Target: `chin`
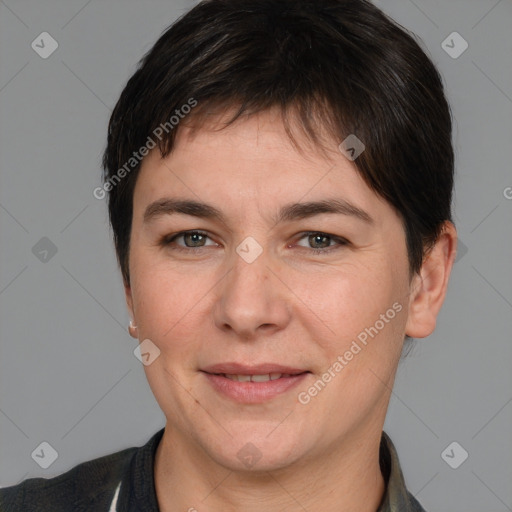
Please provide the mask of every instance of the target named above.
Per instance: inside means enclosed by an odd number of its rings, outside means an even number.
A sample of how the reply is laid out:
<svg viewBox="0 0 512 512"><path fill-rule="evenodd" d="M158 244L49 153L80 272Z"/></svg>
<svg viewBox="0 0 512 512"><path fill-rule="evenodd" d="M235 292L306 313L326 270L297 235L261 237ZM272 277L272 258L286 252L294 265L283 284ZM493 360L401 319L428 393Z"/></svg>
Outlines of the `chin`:
<svg viewBox="0 0 512 512"><path fill-rule="evenodd" d="M306 456L306 452L304 440L293 434L284 430L277 436L275 432L269 435L271 429L264 432L253 432L248 435L242 435L223 440L211 445L207 449L211 458L220 465L232 471L257 473L280 470L291 466Z"/></svg>

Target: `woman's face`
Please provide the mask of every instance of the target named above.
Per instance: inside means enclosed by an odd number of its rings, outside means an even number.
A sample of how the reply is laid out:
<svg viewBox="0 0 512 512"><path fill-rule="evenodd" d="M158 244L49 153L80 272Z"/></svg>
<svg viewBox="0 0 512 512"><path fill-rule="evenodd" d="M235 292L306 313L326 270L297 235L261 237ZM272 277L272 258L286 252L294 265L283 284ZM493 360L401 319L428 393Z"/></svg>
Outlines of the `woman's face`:
<svg viewBox="0 0 512 512"><path fill-rule="evenodd" d="M268 111L221 130L201 129L192 137L186 127L180 131L172 154L163 160L155 150L144 159L135 189L129 264L131 283L126 289L128 304L138 330L149 363L144 368L152 390L167 419L167 429L180 440L227 468L238 469L253 467L270 470L323 456L381 431L405 333L409 307L410 280L404 229L395 211L366 185L349 159L336 150L329 159L314 152L299 153L290 142L278 117ZM331 213L311 203L330 202Z"/></svg>

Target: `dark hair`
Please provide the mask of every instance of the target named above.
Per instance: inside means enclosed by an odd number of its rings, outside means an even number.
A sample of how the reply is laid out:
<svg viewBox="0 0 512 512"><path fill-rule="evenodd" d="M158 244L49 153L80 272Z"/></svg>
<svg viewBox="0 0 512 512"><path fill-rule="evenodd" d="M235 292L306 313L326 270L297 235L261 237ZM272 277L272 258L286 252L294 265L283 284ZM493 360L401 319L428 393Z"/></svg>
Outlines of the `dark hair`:
<svg viewBox="0 0 512 512"><path fill-rule="evenodd" d="M325 132L339 143L353 133L367 148L354 162L364 181L397 211L404 223L411 276L421 268L423 257L439 236L443 221L451 219L454 158L451 137L451 115L438 71L413 37L367 0L204 0L166 30L153 47L143 58L121 94L110 119L107 146L103 158L105 190L109 192L109 212L118 259L125 282L130 283L128 262L134 190L141 159L144 147L158 146L163 158L171 152L186 105L196 106L188 116L198 122L214 109L221 112L237 108L228 125L243 115L249 115L276 107L280 109L287 132L293 140L289 114L315 144L320 145L320 133Z"/></svg>

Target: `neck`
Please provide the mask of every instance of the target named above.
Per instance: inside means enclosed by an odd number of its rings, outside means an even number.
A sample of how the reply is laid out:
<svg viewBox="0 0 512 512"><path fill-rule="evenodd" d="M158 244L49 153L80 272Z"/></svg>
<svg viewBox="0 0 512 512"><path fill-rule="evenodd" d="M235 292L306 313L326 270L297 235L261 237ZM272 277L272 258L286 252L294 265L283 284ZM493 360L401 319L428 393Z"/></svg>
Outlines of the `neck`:
<svg viewBox="0 0 512 512"><path fill-rule="evenodd" d="M286 510L291 512L320 509L324 512L376 512L382 500L385 490L385 483L379 466L379 449L382 429L377 426L370 435L354 435L344 440L341 446L331 447L307 461L303 460L280 470L257 472L251 471L237 472L217 464L194 444L188 436L184 438L167 426L157 450L155 462L155 484L160 512L196 511L223 512L259 512L263 509L269 512Z"/></svg>

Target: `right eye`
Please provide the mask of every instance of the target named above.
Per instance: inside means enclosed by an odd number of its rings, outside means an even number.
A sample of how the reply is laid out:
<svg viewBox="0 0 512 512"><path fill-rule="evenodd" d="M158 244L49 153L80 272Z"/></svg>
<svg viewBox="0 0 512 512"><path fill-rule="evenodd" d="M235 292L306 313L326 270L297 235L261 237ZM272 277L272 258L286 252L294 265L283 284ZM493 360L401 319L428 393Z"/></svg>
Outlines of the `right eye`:
<svg viewBox="0 0 512 512"><path fill-rule="evenodd" d="M194 251L194 249L201 249L209 245L204 244L209 237L206 233L199 231L183 231L178 233L172 234L164 237L161 242L161 245L165 247L171 247L172 250L187 251ZM184 245L176 243L180 239L184 241ZM208 244L217 246L217 245L214 241L213 244Z"/></svg>

